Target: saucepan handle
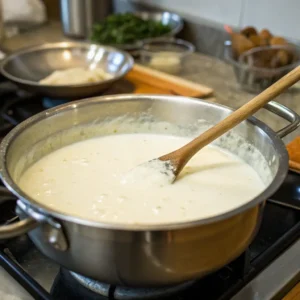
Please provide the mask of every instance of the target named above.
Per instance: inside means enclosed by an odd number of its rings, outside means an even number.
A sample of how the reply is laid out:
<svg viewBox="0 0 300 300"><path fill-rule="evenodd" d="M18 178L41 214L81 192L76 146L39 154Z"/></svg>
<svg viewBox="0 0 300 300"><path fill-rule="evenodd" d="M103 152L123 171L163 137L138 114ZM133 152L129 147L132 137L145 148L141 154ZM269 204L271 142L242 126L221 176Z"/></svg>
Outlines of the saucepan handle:
<svg viewBox="0 0 300 300"><path fill-rule="evenodd" d="M8 225L4 225L0 227L0 240L2 239L13 238L21 235L37 227L38 226L38 222L29 216L28 218L19 221Z"/></svg>
<svg viewBox="0 0 300 300"><path fill-rule="evenodd" d="M13 238L28 232L29 231L37 227L39 223L33 218L31 217L26 217L26 218L19 221L15 222L14 223L0 226L0 240L2 239ZM5 188L4 187L0 187L1 194L4 196L2 200L0 202L3 202L10 201L14 200L14 196Z"/></svg>
<svg viewBox="0 0 300 300"><path fill-rule="evenodd" d="M68 248L68 241L63 230L62 226L59 221L55 220L49 216L47 216L35 210L20 200L17 200L17 204L16 209L17 213L26 216L25 218L17 222L11 224L0 226L0 240L3 239L12 238L26 233L36 228L42 223L46 226L47 230L44 230L44 237L53 248L60 251L66 251ZM7 193L11 196L4 200L12 199L11 195L6 189L5 193Z"/></svg>
<svg viewBox="0 0 300 300"><path fill-rule="evenodd" d="M263 107L272 112L286 120L290 122L290 124L276 132L277 135L281 138L285 137L285 136L294 131L297 129L300 123L300 117L297 113L285 106L279 103L274 101L271 101Z"/></svg>

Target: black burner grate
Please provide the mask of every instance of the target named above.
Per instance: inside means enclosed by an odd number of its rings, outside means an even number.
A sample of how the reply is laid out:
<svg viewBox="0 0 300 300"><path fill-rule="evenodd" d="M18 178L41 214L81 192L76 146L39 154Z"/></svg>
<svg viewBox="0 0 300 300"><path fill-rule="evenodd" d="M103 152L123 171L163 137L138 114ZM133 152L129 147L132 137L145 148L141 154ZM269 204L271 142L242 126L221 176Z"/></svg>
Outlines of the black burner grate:
<svg viewBox="0 0 300 300"><path fill-rule="evenodd" d="M162 299L166 299L166 297L172 297L179 292L187 289L192 286L195 282L188 282L173 286L158 288L132 288L115 286L99 282L71 272L67 270L61 269L52 287L51 294L56 300L81 299L87 299L91 300L98 299L125 300L137 300L141 299L145 300Z"/></svg>

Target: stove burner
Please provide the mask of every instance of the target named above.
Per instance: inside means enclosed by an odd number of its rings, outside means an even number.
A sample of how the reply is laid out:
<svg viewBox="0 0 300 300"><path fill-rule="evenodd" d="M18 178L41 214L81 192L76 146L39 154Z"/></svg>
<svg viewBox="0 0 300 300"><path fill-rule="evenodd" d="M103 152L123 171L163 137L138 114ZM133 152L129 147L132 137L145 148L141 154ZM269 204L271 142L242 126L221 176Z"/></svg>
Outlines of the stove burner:
<svg viewBox="0 0 300 300"><path fill-rule="evenodd" d="M112 299L120 300L124 300L145 299L157 299L163 297L170 296L179 292L191 286L195 282L193 281L187 282L173 286L158 288L133 288L117 286L113 286L109 284L104 283L88 278L73 272L69 273L81 284L88 289L94 292L103 296L109 297L113 297Z"/></svg>
<svg viewBox="0 0 300 300"><path fill-rule="evenodd" d="M100 295L108 297L110 293L110 285L108 284L99 282L95 280L93 280L73 272L70 272L71 275L81 284L88 289Z"/></svg>
<svg viewBox="0 0 300 300"><path fill-rule="evenodd" d="M44 97L42 101L42 103L46 110L47 109L52 108L59 105L64 104L68 102L68 100L54 99L49 98L45 97Z"/></svg>
<svg viewBox="0 0 300 300"><path fill-rule="evenodd" d="M15 126L26 119L46 109L51 108L64 103L68 102L68 100L54 99L48 98L44 98L37 95L30 94L21 90L14 86L8 85L8 87L4 88L6 83L0 83L0 95L3 99L4 96L4 101L1 102L0 107L0 137L3 137L5 135Z"/></svg>

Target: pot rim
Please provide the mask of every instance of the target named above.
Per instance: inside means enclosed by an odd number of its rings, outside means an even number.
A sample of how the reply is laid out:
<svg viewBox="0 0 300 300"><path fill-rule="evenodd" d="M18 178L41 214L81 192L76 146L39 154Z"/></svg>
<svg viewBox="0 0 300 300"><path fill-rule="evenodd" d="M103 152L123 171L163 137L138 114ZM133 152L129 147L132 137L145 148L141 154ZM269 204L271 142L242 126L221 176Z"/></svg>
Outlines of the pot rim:
<svg viewBox="0 0 300 300"><path fill-rule="evenodd" d="M120 102L129 101L139 101L143 99L178 101L208 103L206 100L181 96L158 95L144 94L141 95L123 94L122 95L100 96L69 102L41 112L27 119L19 124L8 133L2 141L0 145L0 177L7 188L24 203L37 212L49 217L53 217L57 219L88 226L106 229L129 231L157 231L183 229L221 221L227 219L245 211L263 202L275 193L286 177L288 170L288 155L284 144L282 141L271 128L261 121L254 117L249 117L246 121L260 128L263 132L269 136L275 148L279 154L279 166L273 180L266 189L250 201L234 209L218 215L191 221L154 224L121 224L115 223L99 222L69 215L48 207L36 201L21 190L11 177L7 169L6 162L6 154L12 141L17 138L20 133L34 124L44 119L55 115L61 112L79 108L94 103L112 101ZM230 111L234 110L224 105L208 102L212 107L222 107Z"/></svg>

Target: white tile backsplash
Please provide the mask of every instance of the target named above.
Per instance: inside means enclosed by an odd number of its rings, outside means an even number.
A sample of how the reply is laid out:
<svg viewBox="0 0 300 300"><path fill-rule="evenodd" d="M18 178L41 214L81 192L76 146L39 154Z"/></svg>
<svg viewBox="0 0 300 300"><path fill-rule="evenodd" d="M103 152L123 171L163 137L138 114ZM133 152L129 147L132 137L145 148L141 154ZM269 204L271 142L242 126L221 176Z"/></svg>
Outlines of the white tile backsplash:
<svg viewBox="0 0 300 300"><path fill-rule="evenodd" d="M282 35L296 40L300 40L300 0L220 0L118 0L122 2L134 2L147 4L193 17L200 18L219 23L220 24L227 24L233 26L241 27L251 25L261 28L267 28L277 35Z"/></svg>
<svg viewBox="0 0 300 300"><path fill-rule="evenodd" d="M285 1L281 0L243 0L247 2L245 2L243 14L240 25L243 26L251 24L259 28L268 28L272 32L277 35L283 35L295 39L300 40L300 0L289 0Z"/></svg>
<svg viewBox="0 0 300 300"><path fill-rule="evenodd" d="M199 17L216 22L223 24L229 24L235 26L239 25L242 7L242 3L244 0L183 0L154 0L150 1L144 0L135 0L135 2L146 3L144 4L153 5L166 9L189 15L193 17Z"/></svg>

